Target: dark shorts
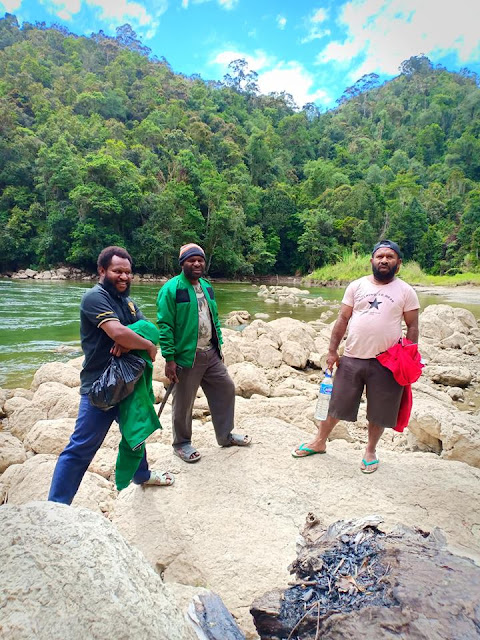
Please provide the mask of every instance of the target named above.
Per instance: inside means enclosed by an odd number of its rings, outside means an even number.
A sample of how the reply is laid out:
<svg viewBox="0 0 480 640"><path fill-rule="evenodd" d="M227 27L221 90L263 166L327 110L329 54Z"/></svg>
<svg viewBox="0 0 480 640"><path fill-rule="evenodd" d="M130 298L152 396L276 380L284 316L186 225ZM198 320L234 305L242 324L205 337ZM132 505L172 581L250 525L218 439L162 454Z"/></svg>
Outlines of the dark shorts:
<svg viewBox="0 0 480 640"><path fill-rule="evenodd" d="M376 358L366 359L347 357L341 357L334 379L334 383L329 408L328 415L341 420L356 422L360 402L364 387L366 387L367 405L367 417L368 421L380 427L391 428L396 426L397 418L404 387L396 382L391 371L379 363Z"/></svg>

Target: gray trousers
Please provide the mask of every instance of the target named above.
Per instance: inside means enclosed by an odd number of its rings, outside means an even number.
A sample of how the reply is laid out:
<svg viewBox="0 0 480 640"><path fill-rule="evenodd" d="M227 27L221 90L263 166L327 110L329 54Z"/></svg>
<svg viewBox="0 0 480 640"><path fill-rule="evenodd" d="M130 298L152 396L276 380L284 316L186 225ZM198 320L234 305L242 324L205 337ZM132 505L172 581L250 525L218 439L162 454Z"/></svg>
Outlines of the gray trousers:
<svg viewBox="0 0 480 640"><path fill-rule="evenodd" d="M207 351L197 352L193 368L183 368L179 375L179 381L173 388L172 422L173 430L173 447L185 444L190 444L192 439L192 412L197 390L201 386L206 396L210 410L217 441L219 445L228 445L228 436L232 432L234 424L235 386L216 348L212 348Z"/></svg>

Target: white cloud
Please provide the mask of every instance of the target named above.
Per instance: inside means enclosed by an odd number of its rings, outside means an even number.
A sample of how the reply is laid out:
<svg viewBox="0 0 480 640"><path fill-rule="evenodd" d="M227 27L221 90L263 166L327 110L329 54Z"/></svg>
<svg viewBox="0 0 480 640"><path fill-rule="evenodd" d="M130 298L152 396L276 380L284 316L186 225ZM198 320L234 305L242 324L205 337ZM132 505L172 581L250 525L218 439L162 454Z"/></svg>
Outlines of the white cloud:
<svg viewBox="0 0 480 640"><path fill-rule="evenodd" d="M237 50L230 49L217 54L215 58L211 62L211 64L216 64L222 66L225 73L227 72L228 66L233 60L242 59L246 60L249 70L258 72L262 69L273 65L274 59L268 56L263 51L259 50L255 51L253 56Z"/></svg>
<svg viewBox="0 0 480 640"><path fill-rule="evenodd" d="M330 97L327 92L321 89L313 90L315 82L314 76L303 67L303 65L295 61L285 62L281 61L272 69L259 74L258 83L261 93L267 94L273 92L285 92L292 95L297 105L301 107L309 102L321 102L325 104L330 103Z"/></svg>
<svg viewBox="0 0 480 640"><path fill-rule="evenodd" d="M155 19L147 11L144 6L136 2L130 2L127 0L85 0L89 6L98 8L100 11L100 20L110 21L113 24L119 24L132 21L141 26L147 26L152 27ZM160 8L160 14L156 11L157 16L161 14L166 9L165 3L158 3L163 5L163 11Z"/></svg>
<svg viewBox="0 0 480 640"><path fill-rule="evenodd" d="M311 19L311 21L315 23L319 23L323 22L327 19L328 15L327 11L326 10L322 8L315 11Z"/></svg>
<svg viewBox="0 0 480 640"><path fill-rule="evenodd" d="M395 75L401 62L410 57L421 53L435 58L454 53L462 64L477 60L480 55L480 38L474 8L475 3L470 0L457 0L453 3L448 0L352 0L344 5L339 20L339 25L346 30L346 38L342 41L331 41L317 57L317 63L339 62L348 65L358 56L359 60L357 66L350 74L350 79L355 80L368 72L376 72L388 75Z"/></svg>
<svg viewBox="0 0 480 640"><path fill-rule="evenodd" d="M55 14L64 21L70 21L74 18L72 17L79 12L81 8L81 0L41 0L41 2L50 12Z"/></svg>
<svg viewBox="0 0 480 640"><path fill-rule="evenodd" d="M279 28L279 29L283 30L285 28L287 21L287 20L284 16L280 15L278 15L276 19L277 24Z"/></svg>
<svg viewBox="0 0 480 640"><path fill-rule="evenodd" d="M324 37L330 35L330 30L321 27L322 23L326 22L329 16L328 11L322 8L320 9L315 9L311 15L306 20L308 33L305 37L301 39L301 43L304 44Z"/></svg>
<svg viewBox="0 0 480 640"><path fill-rule="evenodd" d="M266 94L273 92L285 92L292 95L296 103L300 107L309 102L319 102L323 104L330 104L331 98L324 89L314 89L316 79L302 64L296 61L280 61L260 50L255 51L253 55L247 54L238 50L230 49L217 54L210 64L221 65L223 73L228 73L228 64L237 59L246 59L249 70L257 72L259 89L261 93Z"/></svg>
<svg viewBox="0 0 480 640"><path fill-rule="evenodd" d="M166 10L168 6L168 0L158 0L155 4L155 11L153 15L147 11L144 5L139 2L127 0L85 0L85 4L98 10L98 19L108 23L108 28L113 29L118 26L125 23L131 23L134 28L142 27L145 29L148 27L147 37L153 37L159 24L158 19ZM72 20L74 15L80 12L83 0L40 0L41 3L52 13L64 20L68 21Z"/></svg>
<svg viewBox="0 0 480 640"><path fill-rule="evenodd" d="M226 9L232 9L237 5L239 0L218 0L219 4Z"/></svg>
<svg viewBox="0 0 480 640"><path fill-rule="evenodd" d="M228 10L232 9L238 4L239 0L217 0L218 4L222 7ZM190 0L182 0L182 8L187 9L190 3ZM203 4L211 0L192 0L193 4Z"/></svg>
<svg viewBox="0 0 480 640"><path fill-rule="evenodd" d="M2 2L0 2L0 6L3 6L6 12L10 13L15 11L19 9L22 3L22 0L2 0Z"/></svg>

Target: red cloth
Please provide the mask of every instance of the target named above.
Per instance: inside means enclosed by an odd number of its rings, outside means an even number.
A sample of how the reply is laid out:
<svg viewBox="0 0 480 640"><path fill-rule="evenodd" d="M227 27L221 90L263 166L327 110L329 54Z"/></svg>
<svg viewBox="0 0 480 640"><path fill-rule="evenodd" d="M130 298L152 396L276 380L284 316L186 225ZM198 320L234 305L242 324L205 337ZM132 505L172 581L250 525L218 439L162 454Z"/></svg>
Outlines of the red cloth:
<svg viewBox="0 0 480 640"><path fill-rule="evenodd" d="M421 355L418 351L418 345L407 339L402 339L402 341L397 343L391 348L377 356L377 360L384 366L392 371L395 379L400 385L404 386L401 402L397 418L397 423L394 430L401 432L408 426L410 416L413 402L411 388L411 384L418 380L422 372L423 364L421 361Z"/></svg>

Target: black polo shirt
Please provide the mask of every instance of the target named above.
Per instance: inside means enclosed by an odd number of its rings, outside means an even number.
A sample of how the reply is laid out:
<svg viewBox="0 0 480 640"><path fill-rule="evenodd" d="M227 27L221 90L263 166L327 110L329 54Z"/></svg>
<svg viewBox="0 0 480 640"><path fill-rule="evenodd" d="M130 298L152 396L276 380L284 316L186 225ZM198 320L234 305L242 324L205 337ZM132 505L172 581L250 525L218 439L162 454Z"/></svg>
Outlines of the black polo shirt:
<svg viewBox="0 0 480 640"><path fill-rule="evenodd" d="M85 358L80 376L81 380L80 394L85 394L89 392L94 381L98 379L106 367L111 357L110 350L114 343L101 327L106 321L120 321L122 325L128 325L145 318L143 314L129 297L116 296L110 293L99 283L85 293L82 299L80 309L80 329L81 343Z"/></svg>

